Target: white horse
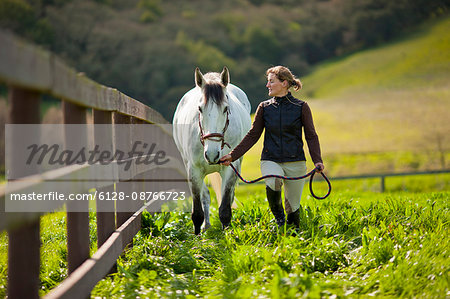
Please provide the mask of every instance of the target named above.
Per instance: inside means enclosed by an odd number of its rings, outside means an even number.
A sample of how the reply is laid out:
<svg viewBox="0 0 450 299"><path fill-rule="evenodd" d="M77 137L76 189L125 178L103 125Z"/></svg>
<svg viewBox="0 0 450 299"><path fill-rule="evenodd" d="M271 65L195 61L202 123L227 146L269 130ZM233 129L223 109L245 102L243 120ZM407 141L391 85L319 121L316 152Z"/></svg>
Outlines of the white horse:
<svg viewBox="0 0 450 299"><path fill-rule="evenodd" d="M251 125L250 111L251 107L246 94L238 87L229 83L229 71L225 66L221 73L208 73L203 75L197 67L195 73L195 79L196 87L187 92L180 101L175 112L173 120L173 133L175 141L183 159L189 179L189 184L193 200L192 218L196 234L200 233L203 222L205 222L205 229L210 227L209 211L210 203L210 193L204 182L205 176L218 171L222 179L221 193L222 197L220 202L219 217L224 228L231 223L231 208L234 198L234 190L237 178L231 168L218 164L220 157L226 154L239 143L249 130ZM242 159L232 163L240 172Z"/></svg>

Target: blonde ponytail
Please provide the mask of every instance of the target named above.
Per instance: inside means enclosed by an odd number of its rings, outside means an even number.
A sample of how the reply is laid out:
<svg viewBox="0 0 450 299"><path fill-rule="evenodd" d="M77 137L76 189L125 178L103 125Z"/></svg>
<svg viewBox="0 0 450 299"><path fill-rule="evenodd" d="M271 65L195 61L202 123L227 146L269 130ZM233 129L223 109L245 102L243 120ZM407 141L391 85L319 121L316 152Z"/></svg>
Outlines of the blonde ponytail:
<svg viewBox="0 0 450 299"><path fill-rule="evenodd" d="M290 85L293 86L294 90L297 91L301 89L302 89L302 84L300 80L294 76L294 80L292 84Z"/></svg>
<svg viewBox="0 0 450 299"><path fill-rule="evenodd" d="M281 81L285 81L286 79L289 84L289 88L293 87L295 91L302 89L302 84L300 80L292 74L292 73L287 67L281 66L270 67L266 72L267 77L270 73L271 73L275 74L277 78Z"/></svg>

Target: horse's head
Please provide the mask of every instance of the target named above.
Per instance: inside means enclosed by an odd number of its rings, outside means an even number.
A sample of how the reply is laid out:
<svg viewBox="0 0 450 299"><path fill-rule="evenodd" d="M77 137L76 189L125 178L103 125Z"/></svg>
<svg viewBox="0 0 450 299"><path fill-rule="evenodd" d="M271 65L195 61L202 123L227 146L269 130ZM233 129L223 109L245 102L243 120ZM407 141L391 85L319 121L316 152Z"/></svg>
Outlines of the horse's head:
<svg viewBox="0 0 450 299"><path fill-rule="evenodd" d="M216 73L208 73L203 75L197 67L195 71L195 81L197 86L201 88L202 92L202 98L198 106L199 114L200 139L203 145L204 151L204 159L210 164L217 164L222 154L222 150L226 144L224 136L228 126L229 105L226 93L226 87L229 82L229 72L226 66L220 74Z"/></svg>

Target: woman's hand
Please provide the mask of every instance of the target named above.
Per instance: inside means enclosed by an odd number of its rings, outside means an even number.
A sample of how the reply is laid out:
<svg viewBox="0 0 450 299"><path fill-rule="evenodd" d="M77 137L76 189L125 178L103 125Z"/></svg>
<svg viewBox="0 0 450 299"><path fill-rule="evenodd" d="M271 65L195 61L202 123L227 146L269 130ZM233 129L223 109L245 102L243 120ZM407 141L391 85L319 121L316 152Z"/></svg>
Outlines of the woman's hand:
<svg viewBox="0 0 450 299"><path fill-rule="evenodd" d="M319 173L323 171L324 169L325 168L323 163L319 162L317 163L315 163L316 171L316 172L320 172Z"/></svg>
<svg viewBox="0 0 450 299"><path fill-rule="evenodd" d="M232 159L231 155L228 154L224 156L219 159L219 163L225 165L225 166L229 166L231 164L232 160Z"/></svg>

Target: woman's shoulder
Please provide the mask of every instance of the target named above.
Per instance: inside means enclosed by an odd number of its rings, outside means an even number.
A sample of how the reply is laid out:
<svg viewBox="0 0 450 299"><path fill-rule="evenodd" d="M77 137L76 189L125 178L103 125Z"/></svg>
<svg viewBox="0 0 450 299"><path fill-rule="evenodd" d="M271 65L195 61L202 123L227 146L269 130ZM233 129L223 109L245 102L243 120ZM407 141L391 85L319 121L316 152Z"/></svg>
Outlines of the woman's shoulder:
<svg viewBox="0 0 450 299"><path fill-rule="evenodd" d="M287 97L291 103L300 104L302 105L305 104L307 105L306 101L299 99L295 97L290 93L287 96Z"/></svg>

